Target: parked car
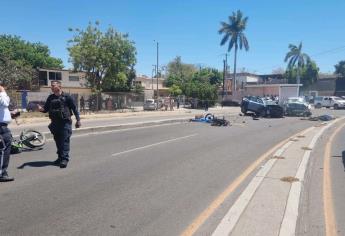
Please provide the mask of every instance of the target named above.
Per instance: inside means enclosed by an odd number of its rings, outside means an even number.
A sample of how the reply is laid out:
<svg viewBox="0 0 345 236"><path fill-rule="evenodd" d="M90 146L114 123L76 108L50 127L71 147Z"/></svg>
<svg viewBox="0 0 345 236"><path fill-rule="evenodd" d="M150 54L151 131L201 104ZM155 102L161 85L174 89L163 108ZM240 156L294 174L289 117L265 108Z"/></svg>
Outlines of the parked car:
<svg viewBox="0 0 345 236"><path fill-rule="evenodd" d="M146 100L145 101L143 107L144 110L157 110L157 104L154 99L148 99Z"/></svg>
<svg viewBox="0 0 345 236"><path fill-rule="evenodd" d="M38 111L38 105L42 106L43 107L45 103L45 101L30 101L27 105L26 110L29 112L33 112Z"/></svg>
<svg viewBox="0 0 345 236"><path fill-rule="evenodd" d="M284 113L284 109L275 102L277 101L273 101L269 99L251 96L249 97L245 97L242 99L241 106L241 112L245 114L249 111L249 112L253 112L258 116L267 117L265 116L274 117L283 117Z"/></svg>
<svg viewBox="0 0 345 236"><path fill-rule="evenodd" d="M332 107L335 109L345 108L345 100L342 98L334 96L322 96L320 97L315 97L314 102L315 108L320 108L324 107L328 108Z"/></svg>

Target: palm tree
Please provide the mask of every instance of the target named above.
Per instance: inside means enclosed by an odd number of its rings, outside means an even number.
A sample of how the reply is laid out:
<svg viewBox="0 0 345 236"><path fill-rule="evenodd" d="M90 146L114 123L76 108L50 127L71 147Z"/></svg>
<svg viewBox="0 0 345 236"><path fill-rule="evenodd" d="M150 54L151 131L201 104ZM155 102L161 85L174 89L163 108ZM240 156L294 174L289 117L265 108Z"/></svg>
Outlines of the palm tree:
<svg viewBox="0 0 345 236"><path fill-rule="evenodd" d="M248 41L244 33L248 19L248 17L243 17L242 11L238 10L237 12L233 12L231 16L229 16L229 23L223 22L221 22L221 27L219 31L217 32L220 34L224 34L224 36L220 44L223 45L228 41L229 41L228 47L228 51L229 53L234 46L235 46L234 62L234 76L233 91L237 90L236 89L236 72L237 56L237 52L238 48L242 50L243 46L247 52L249 50L249 46Z"/></svg>
<svg viewBox="0 0 345 236"><path fill-rule="evenodd" d="M297 62L297 84L300 84L300 76L301 70L304 66L305 64L310 62L310 57L306 54L302 52L302 43L301 41L298 47L296 45L290 44L289 47L290 51L287 53L284 61L286 62L289 61L288 64L288 69L292 70L296 65ZM298 85L297 94L299 97L299 87Z"/></svg>

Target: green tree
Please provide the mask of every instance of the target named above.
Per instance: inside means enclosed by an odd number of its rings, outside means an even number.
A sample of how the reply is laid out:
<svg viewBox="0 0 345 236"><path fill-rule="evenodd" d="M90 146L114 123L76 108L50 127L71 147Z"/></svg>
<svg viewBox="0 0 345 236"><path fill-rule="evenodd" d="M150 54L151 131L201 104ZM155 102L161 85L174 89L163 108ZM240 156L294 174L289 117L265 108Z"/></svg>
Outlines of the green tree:
<svg viewBox="0 0 345 236"><path fill-rule="evenodd" d="M11 89L33 89L35 85L38 85L37 79L37 68L56 68L58 69L63 68L62 60L50 56L50 52L47 46L46 46L41 43L31 43L24 40L17 36L5 35L0 35L0 80Z"/></svg>
<svg viewBox="0 0 345 236"><path fill-rule="evenodd" d="M218 85L218 86L222 83L223 75L223 74L216 69L212 68L204 68L194 73L193 78L202 82L207 82L211 84L212 85Z"/></svg>
<svg viewBox="0 0 345 236"><path fill-rule="evenodd" d="M81 70L86 72L89 86L95 90L114 91L129 91L131 87L131 83L135 75L134 65L136 64L136 49L133 41L130 41L128 35L119 33L111 25L104 34L99 28L99 22L95 22L95 27L91 22L85 30L75 29L69 29L70 31L75 33L74 38L70 40L68 49L70 54L70 60L73 64L75 70Z"/></svg>
<svg viewBox="0 0 345 236"><path fill-rule="evenodd" d="M229 23L223 22L221 22L221 27L218 32L220 34L224 34L224 36L221 41L221 46L228 42L229 40L228 48L228 52L230 52L233 47L235 47L234 58L234 78L233 89L235 92L236 88L236 73L237 59L237 55L238 47L241 51L242 50L243 46L247 52L249 49L249 44L247 39L244 33L245 30L247 25L248 17L243 17L243 13L239 10L237 12L233 12L231 16L229 16Z"/></svg>
<svg viewBox="0 0 345 236"><path fill-rule="evenodd" d="M178 85L173 84L169 89L169 93L173 96L176 97L182 94L182 91Z"/></svg>
<svg viewBox="0 0 345 236"><path fill-rule="evenodd" d="M135 84L135 85L132 90L134 93L141 94L143 93L145 88L143 86L139 84Z"/></svg>
<svg viewBox="0 0 345 236"><path fill-rule="evenodd" d="M303 88L305 88L312 84L316 82L318 78L318 75L319 69L314 61L310 60L301 68L300 69L300 81L303 85ZM296 79L298 72L298 68L294 67L295 68L288 68L285 73L285 77L287 78L289 83L296 83Z"/></svg>
<svg viewBox="0 0 345 236"><path fill-rule="evenodd" d="M341 61L336 65L335 66L335 74L338 74L342 76L342 78L345 78L345 61L343 61L345 60Z"/></svg>
<svg viewBox="0 0 345 236"><path fill-rule="evenodd" d="M181 57L176 57L174 60L168 63L167 68L168 76L165 82L165 86L169 87L169 91L172 95L176 96L182 94L186 95L187 97L196 98L201 100L205 100L214 101L217 99L217 89L220 84L222 80L222 73L215 69L211 68L205 68L198 70L195 66L190 64L186 64L182 62Z"/></svg>
<svg viewBox="0 0 345 236"><path fill-rule="evenodd" d="M10 60L7 58L1 58L0 56L0 80L9 90L18 89L33 89L31 81L37 78L37 74L36 72L31 66L23 64L22 61L18 61Z"/></svg>
<svg viewBox="0 0 345 236"><path fill-rule="evenodd" d="M197 73L197 69L194 65L190 64L183 63L180 56L177 56L174 60L168 63L167 68L167 75L168 77L172 77L181 82L186 82L192 79L193 76L196 71Z"/></svg>
<svg viewBox="0 0 345 236"><path fill-rule="evenodd" d="M23 65L34 69L39 68L54 68L61 69L63 68L63 64L61 59L55 58L50 56L50 52L48 47L41 43L31 43L21 39L19 36L4 35L0 35L0 57L5 60L9 60L15 63L19 66Z"/></svg>
<svg viewBox="0 0 345 236"><path fill-rule="evenodd" d="M298 46L291 44L289 46L290 51L286 54L284 61L287 62L288 60L288 67L287 65L288 70L290 70L296 67L297 71L297 76L296 74L297 80L297 84L300 84L301 71L305 64L310 62L310 58L307 54L302 52L302 42L300 42L299 46ZM299 93L299 86L298 88L298 95Z"/></svg>

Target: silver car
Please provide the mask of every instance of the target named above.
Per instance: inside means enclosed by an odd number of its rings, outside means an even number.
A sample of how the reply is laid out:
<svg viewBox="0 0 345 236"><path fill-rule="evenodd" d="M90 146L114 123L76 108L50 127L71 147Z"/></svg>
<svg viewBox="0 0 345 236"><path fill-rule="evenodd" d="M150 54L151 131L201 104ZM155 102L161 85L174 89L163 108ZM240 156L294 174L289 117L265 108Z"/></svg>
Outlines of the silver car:
<svg viewBox="0 0 345 236"><path fill-rule="evenodd" d="M157 104L154 99L148 99L146 100L145 101L143 107L144 110L157 110Z"/></svg>

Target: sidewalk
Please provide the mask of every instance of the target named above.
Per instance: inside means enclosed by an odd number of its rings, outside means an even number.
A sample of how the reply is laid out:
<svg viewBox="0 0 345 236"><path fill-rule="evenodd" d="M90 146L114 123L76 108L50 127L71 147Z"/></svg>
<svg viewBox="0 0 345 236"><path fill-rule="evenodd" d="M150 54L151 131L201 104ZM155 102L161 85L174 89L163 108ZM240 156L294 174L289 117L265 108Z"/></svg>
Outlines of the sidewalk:
<svg viewBox="0 0 345 236"><path fill-rule="evenodd" d="M179 108L172 111L140 111L130 112L96 113L82 114L81 116L82 128L78 129L77 132L85 132L89 131L94 132L98 128L102 130L106 129L111 130L111 129L126 128L125 126L135 125L135 127L162 123L184 121L194 118L196 114L212 113L218 115L237 115L240 111L240 107L212 107L206 112L203 110ZM19 126L13 121L9 126L14 136L17 135L24 129L34 129L48 134L49 132L47 127L50 121L48 117L18 118Z"/></svg>
<svg viewBox="0 0 345 236"><path fill-rule="evenodd" d="M229 235L241 236L245 235L258 236L295 235L296 223L297 223L299 203L300 196L304 182L304 176L310 155L318 139L324 131L338 120L326 124L312 127L292 138L273 154L269 160L263 165L230 209L212 234L214 236Z"/></svg>

